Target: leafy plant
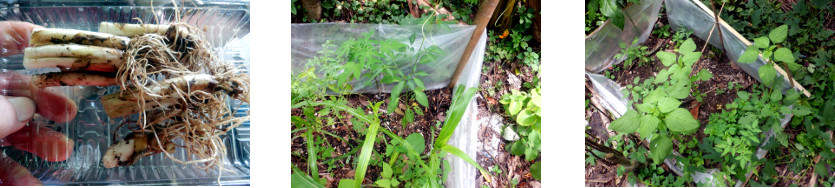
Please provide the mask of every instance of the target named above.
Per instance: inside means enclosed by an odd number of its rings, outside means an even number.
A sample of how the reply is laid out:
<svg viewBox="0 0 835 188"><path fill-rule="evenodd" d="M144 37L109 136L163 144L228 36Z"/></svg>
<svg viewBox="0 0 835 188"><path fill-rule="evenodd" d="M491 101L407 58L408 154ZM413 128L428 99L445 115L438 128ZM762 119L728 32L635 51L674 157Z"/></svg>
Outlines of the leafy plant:
<svg viewBox="0 0 835 188"><path fill-rule="evenodd" d="M658 37L659 38L669 38L671 37L670 26L669 24L666 25L658 27L652 31L652 34Z"/></svg>
<svg viewBox="0 0 835 188"><path fill-rule="evenodd" d="M691 134L699 127L699 122L691 115L687 109L680 108L681 100L689 96L692 82L689 75L692 71L692 66L701 56L701 52L695 52L695 45L689 38L679 49L673 52L659 52L655 54L667 68L660 71L656 77L644 80L644 87L632 87L633 99L641 103L634 104L637 110L631 108L622 116L611 123L609 128L620 133L631 133L638 132L642 138L650 140L650 154L655 164L659 164L672 152L672 141L670 137L675 134Z"/></svg>
<svg viewBox="0 0 835 188"><path fill-rule="evenodd" d="M738 58L738 62L743 63L752 63L757 60L761 52L766 64L758 68L758 74L760 78L765 85L772 86L777 75L774 66L775 62L782 62L785 67L794 70L796 70L801 66L795 62L795 58L790 49L786 47L782 47L777 44L784 42L787 36L788 28L785 24L776 28L769 33L768 37L765 36L754 39L754 44L747 47L746 51Z"/></svg>
<svg viewBox="0 0 835 188"><path fill-rule="evenodd" d="M541 97L540 88L531 89L530 93L520 92L512 89L510 94L505 94L500 101L506 110L506 113L514 119L519 126L515 127L516 132L523 138L508 145L506 150L515 155L525 156L525 159L530 161L534 160L538 157L541 150Z"/></svg>
<svg viewBox="0 0 835 188"><path fill-rule="evenodd" d="M446 144L461 119L470 101L476 92L475 88L465 89L459 86L454 93L454 98L440 134L436 139L432 148L430 148L428 157L422 155L424 139L421 134L413 134L404 139L385 128L380 129L378 115L379 106L383 103L381 102L372 105L371 114L366 114L363 110L351 108L342 104L327 102L315 102L311 104L329 106L335 109L347 112L366 124L370 125L365 139L362 144L362 149L357 161L356 174L354 180L346 179L340 180L340 187L353 185L355 187L360 187L365 177L367 168L372 162L372 148L377 138L378 130L392 140L393 145L387 148L390 152L391 159L389 163L381 163L383 170L382 177L375 181L376 185L384 187L389 186L413 186L422 185L441 186L443 179L439 180L437 176L445 177L446 171L442 171L440 166L443 162L443 157L450 154L460 157L480 170L485 177L489 179L489 173L476 163L465 153L459 149ZM409 164L411 169L399 174L398 166ZM386 170L387 165L391 171Z"/></svg>
<svg viewBox="0 0 835 188"><path fill-rule="evenodd" d="M631 67L635 62L639 66L643 66L650 61L650 58L647 46L643 46L638 44L638 39L637 37L632 41L631 46L623 42L620 42L619 45L621 49L620 53L616 54L614 58L619 59L625 58L624 63L623 61L625 67Z"/></svg>
<svg viewBox="0 0 835 188"><path fill-rule="evenodd" d="M611 20L612 23L619 28L622 29L624 28L625 20L624 11L623 13L622 8L628 3L640 3L640 0L629 0L625 1L611 0L592 0L587 2L586 9L587 21L589 16L593 18L599 14Z"/></svg>

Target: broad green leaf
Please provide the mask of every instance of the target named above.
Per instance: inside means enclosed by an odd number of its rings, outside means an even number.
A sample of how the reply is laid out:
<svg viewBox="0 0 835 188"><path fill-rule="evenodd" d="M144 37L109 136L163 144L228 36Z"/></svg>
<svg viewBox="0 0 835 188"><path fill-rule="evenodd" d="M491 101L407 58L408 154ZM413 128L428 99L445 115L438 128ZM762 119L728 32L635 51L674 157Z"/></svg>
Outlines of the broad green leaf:
<svg viewBox="0 0 835 188"><path fill-rule="evenodd" d="M525 149L526 148L523 142L521 141L516 141L510 145L508 146L510 147L509 150L511 154L516 155L524 155Z"/></svg>
<svg viewBox="0 0 835 188"><path fill-rule="evenodd" d="M794 89L789 89L786 93L786 95L783 100L783 101L785 104L786 105L792 105L792 104L796 103L800 96L800 93L798 92Z"/></svg>
<svg viewBox="0 0 835 188"><path fill-rule="evenodd" d="M692 71L692 66L689 66L689 65L679 69L672 73L671 78L671 79L676 80L682 81L689 80L689 76Z"/></svg>
<svg viewBox="0 0 835 188"><path fill-rule="evenodd" d="M635 105L636 108L639 112L644 113L653 113L655 110L656 109L654 104L644 102L646 103L643 103Z"/></svg>
<svg viewBox="0 0 835 188"><path fill-rule="evenodd" d="M407 143L409 142L400 137L396 134L384 128L385 129L378 129L390 138L395 142L400 143ZM406 149L406 153L411 155L414 156L419 156L421 152L417 152L411 145L412 144L402 144L402 146ZM418 162L418 165L422 166L426 166L423 160L419 158L416 158Z"/></svg>
<svg viewBox="0 0 835 188"><path fill-rule="evenodd" d="M695 120L690 112L685 109L681 108L677 108L668 114L665 119L665 123L670 130L674 132L685 133L693 131L699 127L699 121Z"/></svg>
<svg viewBox="0 0 835 188"><path fill-rule="evenodd" d="M536 162L536 163L530 166L530 171L532 175L536 180L540 180L541 182L541 162Z"/></svg>
<svg viewBox="0 0 835 188"><path fill-rule="evenodd" d="M689 38L683 43L682 43L680 47L679 48L679 52L683 53L684 52L694 52L696 49L697 48L693 40Z"/></svg>
<svg viewBox="0 0 835 188"><path fill-rule="evenodd" d="M425 90L425 86L421 79L419 79L415 77L414 79L413 77L413 80L416 86L416 90L421 90L421 91Z"/></svg>
<svg viewBox="0 0 835 188"><path fill-rule="evenodd" d="M784 41L787 36L788 30L788 26L786 25L781 25L773 30L769 33L769 37L773 43L780 43Z"/></svg>
<svg viewBox="0 0 835 188"><path fill-rule="evenodd" d="M416 37L416 33L412 33L412 35L410 37L410 44L414 44Z"/></svg>
<svg viewBox="0 0 835 188"><path fill-rule="evenodd" d="M392 88L391 92L390 101L387 109L388 113L394 113L395 108L398 106L399 102L399 96L403 89L405 85L405 83L404 82L400 82Z"/></svg>
<svg viewBox="0 0 835 188"><path fill-rule="evenodd" d="M383 163L383 172L381 174L383 177L384 178L388 179L391 178L393 172L391 168L391 166L386 163Z"/></svg>
<svg viewBox="0 0 835 188"><path fill-rule="evenodd" d="M601 0L600 8L600 12L606 17L612 17L617 13L619 8L617 5L617 1L615 0Z"/></svg>
<svg viewBox="0 0 835 188"><path fill-rule="evenodd" d="M532 100L531 98L532 103L538 107L541 107L541 95L539 89L534 89L536 90L532 90L531 96L532 94Z"/></svg>
<svg viewBox="0 0 835 188"><path fill-rule="evenodd" d="M650 141L650 150L653 161L656 165L661 164L667 157L672 151L672 143L671 139L670 139L664 135L661 135L656 138Z"/></svg>
<svg viewBox="0 0 835 188"><path fill-rule="evenodd" d="M623 13L621 9L616 9L616 10L615 14L611 17L610 18L612 23L620 29L623 30L625 22L625 18Z"/></svg>
<svg viewBox="0 0 835 188"><path fill-rule="evenodd" d="M661 69L663 70L659 71L656 77L653 82L653 83L658 84L665 82L667 82L669 77L670 71L667 70L669 69Z"/></svg>
<svg viewBox="0 0 835 188"><path fill-rule="evenodd" d="M421 71L420 71L416 73L415 74L415 75L421 77L429 75L425 72Z"/></svg>
<svg viewBox="0 0 835 188"><path fill-rule="evenodd" d="M669 66L676 63L676 55L672 53L663 51L660 51L656 53L656 55L660 61L661 61L664 66Z"/></svg>
<svg viewBox="0 0 835 188"><path fill-rule="evenodd" d="M683 63L687 66L691 66L697 62L700 58L702 54L700 53L702 52L683 52L683 57L682 59Z"/></svg>
<svg viewBox="0 0 835 188"><path fill-rule="evenodd" d="M774 56L775 60L781 62L794 63L795 59L791 51L787 48L779 48L774 52Z"/></svg>
<svg viewBox="0 0 835 188"><path fill-rule="evenodd" d="M673 110L677 108L681 105L681 102L675 99L669 97L665 97L658 101L657 105L660 112L665 113L671 112Z"/></svg>
<svg viewBox="0 0 835 188"><path fill-rule="evenodd" d="M776 75L776 71L774 67L769 64L765 64L759 68L758 74L763 83L768 86L772 85L772 84L775 79Z"/></svg>
<svg viewBox="0 0 835 188"><path fill-rule="evenodd" d="M375 184L378 186L382 187L387 188L391 187L391 183L389 179L380 179L376 181L375 180Z"/></svg>
<svg viewBox="0 0 835 188"><path fill-rule="evenodd" d="M792 113L796 116L805 116L811 113L811 110L807 107L801 105L797 105L792 111Z"/></svg>
<svg viewBox="0 0 835 188"><path fill-rule="evenodd" d="M760 52L758 48L754 45L750 45L752 46L748 46L745 52L738 58L737 62L742 63L752 63L757 60Z"/></svg>
<svg viewBox="0 0 835 188"><path fill-rule="evenodd" d="M659 89L657 89L650 91L650 93L644 98L643 103L646 104L653 104L657 102L661 99L665 97L667 97L667 95L663 90Z"/></svg>
<svg viewBox="0 0 835 188"><path fill-rule="evenodd" d="M427 96L426 95L423 91L417 90L414 91L415 95L416 100L417 98L418 103L424 106L425 107L429 107L428 102Z"/></svg>
<svg viewBox="0 0 835 188"><path fill-rule="evenodd" d="M763 49L767 48L770 44L769 38L765 37L754 38L754 43L758 48Z"/></svg>
<svg viewBox="0 0 835 188"><path fill-rule="evenodd" d="M777 89L775 90L773 90L770 97L772 103L773 102L779 102L782 98L783 96L781 90Z"/></svg>
<svg viewBox="0 0 835 188"><path fill-rule="evenodd" d="M405 139L408 144L412 146L416 152L421 153L424 151L425 147L425 141L423 135L422 135L418 133L412 133Z"/></svg>
<svg viewBox="0 0 835 188"><path fill-rule="evenodd" d="M796 71L802 67L801 65L793 62L785 62L785 63L788 67L790 71Z"/></svg>
<svg viewBox="0 0 835 188"><path fill-rule="evenodd" d="M380 81L384 83L384 84L388 84L396 82L400 82L401 80L400 78L393 75L384 75L382 80Z"/></svg>
<svg viewBox="0 0 835 188"><path fill-rule="evenodd" d="M708 69L701 69L701 70L698 74L699 80L703 81L707 81L713 77L712 73L710 73Z"/></svg>
<svg viewBox="0 0 835 188"><path fill-rule="evenodd" d="M658 124L660 121L657 117L650 115L645 115L641 118L641 122L640 127L638 131L641 137L645 139L647 139L657 130Z"/></svg>
<svg viewBox="0 0 835 188"><path fill-rule="evenodd" d="M536 149L528 147L528 148L525 149L525 158L527 161L531 161L536 159L537 158L539 153Z"/></svg>
<svg viewBox="0 0 835 188"><path fill-rule="evenodd" d="M622 116L611 123L609 127L612 130L622 133L632 133L636 131L638 129L640 121L640 117L637 111L630 109L628 109L626 113Z"/></svg>
<svg viewBox="0 0 835 188"><path fill-rule="evenodd" d="M668 87L667 90L669 96L674 98L677 99L683 99L689 96L690 94L690 89L689 82L687 81L682 81Z"/></svg>
<svg viewBox="0 0 835 188"><path fill-rule="evenodd" d="M739 98L743 100L744 101L750 100L749 99L750 95L751 94L745 91L739 91L737 94Z"/></svg>
<svg viewBox="0 0 835 188"><path fill-rule="evenodd" d="M532 125L538 121L537 116L533 113L527 110L521 110L516 119L519 125L528 126Z"/></svg>
<svg viewBox="0 0 835 188"><path fill-rule="evenodd" d="M514 116L519 113L522 109L523 105L521 101L511 99L510 104L508 108L508 113L512 116Z"/></svg>

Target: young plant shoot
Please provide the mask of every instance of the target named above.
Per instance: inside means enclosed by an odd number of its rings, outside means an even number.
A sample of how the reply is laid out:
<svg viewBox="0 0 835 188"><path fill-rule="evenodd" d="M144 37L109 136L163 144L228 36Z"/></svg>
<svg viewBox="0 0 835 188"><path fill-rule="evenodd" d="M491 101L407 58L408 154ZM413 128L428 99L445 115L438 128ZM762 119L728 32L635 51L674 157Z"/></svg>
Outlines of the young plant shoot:
<svg viewBox="0 0 835 188"><path fill-rule="evenodd" d="M692 81L690 77L693 65L701 57L701 52L696 51L696 46L692 39L688 39L674 52L659 51L656 55L667 68L660 71L654 81L650 79L643 81L648 84L652 83L656 87L648 87L646 92L636 92L643 94L633 95L634 100L641 102L635 102L635 109L629 108L625 114L611 123L609 128L620 133L631 133L638 132L642 138L649 140L650 155L655 164L659 164L672 153L672 142L671 135L676 134L691 134L699 127L699 123L687 109L681 107L681 100L690 96Z"/></svg>

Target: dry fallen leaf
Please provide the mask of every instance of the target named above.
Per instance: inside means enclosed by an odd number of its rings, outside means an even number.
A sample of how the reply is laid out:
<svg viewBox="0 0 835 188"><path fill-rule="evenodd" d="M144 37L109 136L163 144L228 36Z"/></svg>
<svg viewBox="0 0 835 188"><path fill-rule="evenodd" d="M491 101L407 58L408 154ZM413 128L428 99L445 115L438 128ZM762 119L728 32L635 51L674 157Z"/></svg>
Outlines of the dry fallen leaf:
<svg viewBox="0 0 835 188"><path fill-rule="evenodd" d="M699 109L701 105L702 104L697 101L694 101L695 105L691 105L691 106L694 106L690 108L690 112L693 117L698 120L699 116Z"/></svg>

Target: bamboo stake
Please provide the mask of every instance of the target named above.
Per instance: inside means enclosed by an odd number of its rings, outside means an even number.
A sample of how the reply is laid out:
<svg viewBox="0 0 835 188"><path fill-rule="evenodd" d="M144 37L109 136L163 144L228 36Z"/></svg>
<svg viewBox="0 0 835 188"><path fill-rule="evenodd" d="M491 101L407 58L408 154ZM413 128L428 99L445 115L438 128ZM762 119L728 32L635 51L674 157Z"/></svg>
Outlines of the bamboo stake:
<svg viewBox="0 0 835 188"><path fill-rule="evenodd" d="M449 88L453 88L457 82L461 73L466 65L470 58L471 54L483 33L489 21L491 16L497 5L499 0L488 0L483 2L480 7L475 19L476 27L466 49L463 54L453 75L448 86Z"/></svg>

